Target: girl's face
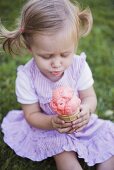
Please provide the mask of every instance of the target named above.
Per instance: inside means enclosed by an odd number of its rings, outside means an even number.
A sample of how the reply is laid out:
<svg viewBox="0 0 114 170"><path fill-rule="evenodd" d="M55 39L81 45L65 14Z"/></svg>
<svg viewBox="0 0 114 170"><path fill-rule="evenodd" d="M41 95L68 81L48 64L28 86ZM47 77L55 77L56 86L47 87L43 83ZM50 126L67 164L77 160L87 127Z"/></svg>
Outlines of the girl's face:
<svg viewBox="0 0 114 170"><path fill-rule="evenodd" d="M65 70L71 65L75 49L75 44L72 37L71 36L67 37L63 34L66 34L62 31L57 34L53 35L35 35L33 38L33 42L31 46L31 50L37 65L42 74L46 77L52 81L56 81L60 79L62 76Z"/></svg>

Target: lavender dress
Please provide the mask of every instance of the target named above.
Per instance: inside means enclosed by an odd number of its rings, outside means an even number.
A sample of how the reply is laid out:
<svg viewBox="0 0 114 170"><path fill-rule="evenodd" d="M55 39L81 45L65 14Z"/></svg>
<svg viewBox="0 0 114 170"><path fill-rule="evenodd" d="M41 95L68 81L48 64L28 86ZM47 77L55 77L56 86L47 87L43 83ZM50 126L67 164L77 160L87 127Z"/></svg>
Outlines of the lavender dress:
<svg viewBox="0 0 114 170"><path fill-rule="evenodd" d="M71 134L61 133L55 130L47 130L37 129L28 124L24 117L23 110L11 110L6 116L3 120L2 125L2 131L4 134L4 141L14 150L16 154L22 157L28 158L34 161L40 161L64 151L73 151L77 153L79 158L83 158L86 163L90 166L93 166L94 164L103 162L110 158L114 155L114 125L111 121L107 121L99 119L96 114L92 114L89 122L87 126L80 132L75 132ZM60 86L68 86L74 89L74 91L78 96L78 91L86 89L90 87L93 83L92 74L88 65L85 60L85 54L83 53L79 56L74 55L73 62L71 66L66 70L63 76L60 80L56 82L52 82L42 75L36 65L34 59L30 60L27 64L18 68L16 83L16 93L18 102L25 104L30 104L34 103L39 102L41 107L45 114L52 115L50 114L55 114L51 109L49 104L52 96L52 90Z"/></svg>

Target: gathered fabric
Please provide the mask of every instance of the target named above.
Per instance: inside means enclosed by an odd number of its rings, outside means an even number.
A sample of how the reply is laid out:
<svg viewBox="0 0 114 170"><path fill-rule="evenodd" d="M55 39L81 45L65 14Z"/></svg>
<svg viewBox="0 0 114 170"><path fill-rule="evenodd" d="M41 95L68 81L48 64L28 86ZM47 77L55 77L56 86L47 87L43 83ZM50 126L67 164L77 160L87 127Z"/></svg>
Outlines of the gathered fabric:
<svg viewBox="0 0 114 170"><path fill-rule="evenodd" d="M103 162L108 159L113 155L114 155L114 124L110 121L109 121L98 119L97 115L93 114L92 115L89 123L86 128L85 128L80 132L75 132L71 134L61 133L55 130L50 130L50 131L38 129L30 126L25 120L23 111L19 110L13 110L8 113L8 114L4 119L2 125L2 130L5 135L4 136L4 140L15 152L18 155L25 158L28 158L34 161L41 161L49 157L51 157L55 155L64 151L73 151L77 153L79 158L83 158L86 163L90 166Z"/></svg>

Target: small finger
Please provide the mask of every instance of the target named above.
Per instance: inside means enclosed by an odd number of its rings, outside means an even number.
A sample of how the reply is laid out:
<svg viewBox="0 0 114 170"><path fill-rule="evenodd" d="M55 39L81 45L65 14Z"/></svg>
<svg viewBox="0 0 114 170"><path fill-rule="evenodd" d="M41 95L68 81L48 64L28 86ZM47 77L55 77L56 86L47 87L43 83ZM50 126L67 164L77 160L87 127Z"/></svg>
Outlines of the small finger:
<svg viewBox="0 0 114 170"><path fill-rule="evenodd" d="M73 125L78 124L88 119L86 118L88 117L84 116L82 117L81 117L78 119L72 122Z"/></svg>
<svg viewBox="0 0 114 170"><path fill-rule="evenodd" d="M81 127L76 130L76 132L78 132L82 130L87 126L85 125Z"/></svg>
<svg viewBox="0 0 114 170"><path fill-rule="evenodd" d="M86 113L82 111L81 113L80 111L79 118L84 116L85 114Z"/></svg>
<svg viewBox="0 0 114 170"><path fill-rule="evenodd" d="M76 129L71 129L68 133L70 134L76 131Z"/></svg>
<svg viewBox="0 0 114 170"><path fill-rule="evenodd" d="M65 123L63 124L57 124L57 127L61 129L62 128L67 128L72 126L72 124L70 123Z"/></svg>
<svg viewBox="0 0 114 170"><path fill-rule="evenodd" d="M65 122L65 121L57 117L56 122L58 124L64 124Z"/></svg>
<svg viewBox="0 0 114 170"><path fill-rule="evenodd" d="M58 131L61 133L66 133L71 130L71 127L66 127L68 128L58 128Z"/></svg>
<svg viewBox="0 0 114 170"><path fill-rule="evenodd" d="M89 121L85 120L83 121L82 121L72 126L73 129L77 128L76 129L81 127L87 124L88 122Z"/></svg>
<svg viewBox="0 0 114 170"><path fill-rule="evenodd" d="M72 123L65 123L60 127L63 128L72 127Z"/></svg>

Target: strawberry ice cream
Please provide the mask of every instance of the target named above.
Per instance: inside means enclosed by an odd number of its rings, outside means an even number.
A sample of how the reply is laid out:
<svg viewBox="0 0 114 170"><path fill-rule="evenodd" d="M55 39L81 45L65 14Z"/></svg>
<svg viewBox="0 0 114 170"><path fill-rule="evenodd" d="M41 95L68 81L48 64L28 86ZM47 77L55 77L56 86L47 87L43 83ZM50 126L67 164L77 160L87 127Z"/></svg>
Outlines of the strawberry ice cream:
<svg viewBox="0 0 114 170"><path fill-rule="evenodd" d="M73 121L74 120L78 117L80 106L81 101L77 96L73 94L73 90L69 87L60 87L54 90L52 95L52 99L50 103L51 108L59 115L59 117L67 122Z"/></svg>

